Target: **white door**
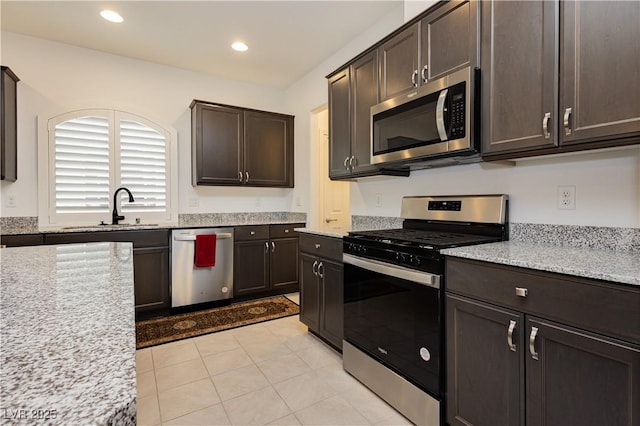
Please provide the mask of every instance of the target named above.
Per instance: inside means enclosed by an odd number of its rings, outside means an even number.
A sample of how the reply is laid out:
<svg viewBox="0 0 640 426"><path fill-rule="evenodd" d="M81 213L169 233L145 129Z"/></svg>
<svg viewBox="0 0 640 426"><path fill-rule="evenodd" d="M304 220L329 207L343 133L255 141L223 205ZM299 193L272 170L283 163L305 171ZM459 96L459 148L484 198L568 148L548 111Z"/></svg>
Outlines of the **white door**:
<svg viewBox="0 0 640 426"><path fill-rule="evenodd" d="M348 231L350 227L349 204L349 183L342 181L333 181L328 178L329 164L328 110L326 109L318 113L318 132L317 136L319 151L318 155L319 161L319 185L320 201L319 206L320 210L319 215L321 229L325 231L343 233Z"/></svg>

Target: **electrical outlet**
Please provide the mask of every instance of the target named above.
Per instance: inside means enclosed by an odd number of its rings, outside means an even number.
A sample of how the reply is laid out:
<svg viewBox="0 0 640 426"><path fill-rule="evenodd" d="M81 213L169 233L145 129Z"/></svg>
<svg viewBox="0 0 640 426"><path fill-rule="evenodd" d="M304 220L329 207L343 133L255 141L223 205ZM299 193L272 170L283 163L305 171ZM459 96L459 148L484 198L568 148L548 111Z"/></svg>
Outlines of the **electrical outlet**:
<svg viewBox="0 0 640 426"><path fill-rule="evenodd" d="M6 201L6 207L11 208L15 208L16 206L16 199L15 195L8 195Z"/></svg>
<svg viewBox="0 0 640 426"><path fill-rule="evenodd" d="M193 197L189 198L189 206L192 207L198 207L199 205L199 198L197 197Z"/></svg>
<svg viewBox="0 0 640 426"><path fill-rule="evenodd" d="M576 206L576 186L558 186L558 209L567 210L575 210Z"/></svg>
<svg viewBox="0 0 640 426"><path fill-rule="evenodd" d="M296 196L295 199L295 205L298 207L302 206L301 205L301 198L298 196Z"/></svg>
<svg viewBox="0 0 640 426"><path fill-rule="evenodd" d="M382 207L382 197L380 193L376 193L378 194L375 194L375 203L376 207Z"/></svg>

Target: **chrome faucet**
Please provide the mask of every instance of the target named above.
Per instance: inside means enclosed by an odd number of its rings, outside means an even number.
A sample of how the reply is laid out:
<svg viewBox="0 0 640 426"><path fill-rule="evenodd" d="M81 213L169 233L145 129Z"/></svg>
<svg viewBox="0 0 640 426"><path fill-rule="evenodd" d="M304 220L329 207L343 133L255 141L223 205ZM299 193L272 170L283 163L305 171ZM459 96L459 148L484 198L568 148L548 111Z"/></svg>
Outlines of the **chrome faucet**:
<svg viewBox="0 0 640 426"><path fill-rule="evenodd" d="M119 187L115 192L113 198L113 207L114 205L112 216L112 225L117 225L119 220L123 220L126 218L123 216L118 215L116 201L117 203L117 194L121 191L123 190L127 192L129 196L129 201L130 203L135 201L133 196L129 189L125 187Z"/></svg>

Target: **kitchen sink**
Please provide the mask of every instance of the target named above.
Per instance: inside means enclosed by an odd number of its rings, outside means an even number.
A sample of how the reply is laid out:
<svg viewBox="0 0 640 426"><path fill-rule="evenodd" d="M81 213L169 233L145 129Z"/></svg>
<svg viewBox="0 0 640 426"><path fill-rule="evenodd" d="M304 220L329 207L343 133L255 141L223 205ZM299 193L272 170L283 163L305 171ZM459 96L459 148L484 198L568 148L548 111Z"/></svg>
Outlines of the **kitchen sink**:
<svg viewBox="0 0 640 426"><path fill-rule="evenodd" d="M158 224L151 224L143 223L137 224L121 223L116 225L109 224L99 225L83 225L62 227L61 230L85 230L89 231L100 230L120 230L133 229L153 227L158 227Z"/></svg>

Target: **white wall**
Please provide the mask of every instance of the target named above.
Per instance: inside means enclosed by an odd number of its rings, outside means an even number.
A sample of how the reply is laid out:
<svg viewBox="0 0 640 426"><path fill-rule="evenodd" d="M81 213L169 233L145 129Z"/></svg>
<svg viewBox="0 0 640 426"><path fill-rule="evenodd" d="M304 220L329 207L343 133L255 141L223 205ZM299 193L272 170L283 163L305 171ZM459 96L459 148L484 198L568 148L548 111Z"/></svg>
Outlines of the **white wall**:
<svg viewBox="0 0 640 426"><path fill-rule="evenodd" d="M58 113L85 107L104 107L117 108L149 118L164 126L174 128L178 131L179 179L179 213L265 211L289 211L291 206L287 202L293 189L260 188L191 187L191 167L190 104L193 98L277 112L292 113L284 107L284 91L216 78L211 76L137 60L7 32L2 32L2 64L9 66L20 77L18 111L18 180L14 183L1 181L1 216L38 216L37 171L37 116L52 111ZM16 208L6 207L9 194L16 198ZM199 207L189 207L189 200L198 198ZM296 179L305 171L296 170Z"/></svg>
<svg viewBox="0 0 640 426"><path fill-rule="evenodd" d="M433 5L439 1L437 0L404 0L404 22L407 22Z"/></svg>
<svg viewBox="0 0 640 426"><path fill-rule="evenodd" d="M363 179L351 186L351 214L358 215L400 216L400 198L405 195L441 195L464 194L503 193L510 195L510 218L512 222L631 227L640 227L640 172L639 167L640 147L602 152L592 152L517 161L516 167L474 164L426 170L414 171L409 178L383 178ZM576 210L558 210L557 205L557 189L558 185L576 185ZM376 206L378 193L380 197L380 206Z"/></svg>

